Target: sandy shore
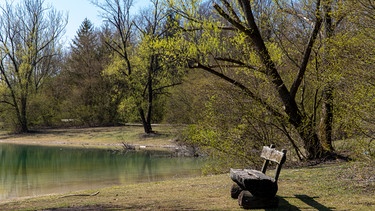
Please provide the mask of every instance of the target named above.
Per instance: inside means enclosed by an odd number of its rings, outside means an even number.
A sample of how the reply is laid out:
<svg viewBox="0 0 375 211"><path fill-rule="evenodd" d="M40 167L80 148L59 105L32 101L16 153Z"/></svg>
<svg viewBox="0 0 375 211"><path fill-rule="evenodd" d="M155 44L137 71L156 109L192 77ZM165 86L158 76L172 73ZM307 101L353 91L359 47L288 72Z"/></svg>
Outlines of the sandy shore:
<svg viewBox="0 0 375 211"><path fill-rule="evenodd" d="M156 128L160 130L159 134L149 135L144 134L141 127L134 127L125 126L121 127L109 127L87 128L52 129L46 129L35 132L24 134L12 134L4 132L0 135L0 143L35 145L49 146L66 147L102 148L109 149L122 149L126 146L132 146L136 149L174 149L178 148L174 138L170 131L162 131L166 128L160 126Z"/></svg>

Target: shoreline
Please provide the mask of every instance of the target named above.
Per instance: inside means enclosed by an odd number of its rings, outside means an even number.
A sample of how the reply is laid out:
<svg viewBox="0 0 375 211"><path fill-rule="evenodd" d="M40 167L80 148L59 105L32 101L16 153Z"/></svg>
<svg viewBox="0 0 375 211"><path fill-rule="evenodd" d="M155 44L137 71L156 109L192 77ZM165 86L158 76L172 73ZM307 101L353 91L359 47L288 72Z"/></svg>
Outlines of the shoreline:
<svg viewBox="0 0 375 211"><path fill-rule="evenodd" d="M0 133L0 143L9 144L32 145L43 146L64 147L87 148L94 148L114 150L123 149L125 144L133 147L137 150L142 150L146 149L155 150L177 150L179 147L173 136L173 131L171 132L168 125L162 125L154 126L164 133L153 135L147 135L142 132L143 128L131 125L131 126L104 127L82 128L71 128L49 129L42 129L37 132L22 134L9 134L5 132Z"/></svg>
<svg viewBox="0 0 375 211"><path fill-rule="evenodd" d="M103 144L95 144L83 142L82 143L60 142L51 142L47 143L45 142L29 141L7 140L1 140L0 138L0 144L7 144L28 145L38 146L57 147L78 148L88 148L97 149L112 150L116 150L123 149L124 144L123 143ZM177 150L181 148L176 145L177 144L163 145L147 145L135 144L131 144L135 149L136 150Z"/></svg>

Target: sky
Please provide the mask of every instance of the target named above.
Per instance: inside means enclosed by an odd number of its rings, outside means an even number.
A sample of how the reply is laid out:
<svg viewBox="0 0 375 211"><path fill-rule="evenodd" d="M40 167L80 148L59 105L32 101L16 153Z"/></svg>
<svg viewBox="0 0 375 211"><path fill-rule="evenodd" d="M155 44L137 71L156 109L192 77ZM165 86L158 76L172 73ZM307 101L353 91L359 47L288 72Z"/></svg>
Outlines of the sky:
<svg viewBox="0 0 375 211"><path fill-rule="evenodd" d="M103 24L103 20L100 16L100 9L90 3L90 0L45 0L45 6L50 5L58 11L63 12L65 15L68 14L68 22L65 31L66 31L62 41L67 46L75 36L80 26L86 17L93 23L95 27L99 27ZM150 0L133 0L134 5L131 12L136 13L140 10L150 5ZM15 5L23 0L8 0L8 2L13 2ZM0 6L3 6L6 0L0 0ZM105 0L98 0L99 2Z"/></svg>
<svg viewBox="0 0 375 211"><path fill-rule="evenodd" d="M66 32L64 38L65 42L68 43L74 38L80 26L85 18L87 18L93 23L96 28L102 25L102 18L99 16L100 12L99 8L91 4L89 0L45 0L45 3L52 5L56 10L64 12L65 14L68 13L69 17L68 23L66 27ZM134 0L134 4L133 11L131 11L135 13L140 10L140 8L147 6L149 4L149 0Z"/></svg>

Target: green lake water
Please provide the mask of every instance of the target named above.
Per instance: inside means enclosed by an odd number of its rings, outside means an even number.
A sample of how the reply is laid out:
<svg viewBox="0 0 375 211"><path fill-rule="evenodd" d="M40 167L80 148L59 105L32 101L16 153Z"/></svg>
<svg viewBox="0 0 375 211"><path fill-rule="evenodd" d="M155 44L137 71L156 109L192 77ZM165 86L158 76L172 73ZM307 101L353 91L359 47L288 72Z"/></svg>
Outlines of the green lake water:
<svg viewBox="0 0 375 211"><path fill-rule="evenodd" d="M105 150L78 148L65 148L4 144L0 144L0 200L22 197L26 197L58 193L65 193L80 190L93 189L118 185L145 182L156 181L200 175L204 160L197 158L173 157L169 154L165 153L147 151L135 152L130 151L125 153Z"/></svg>

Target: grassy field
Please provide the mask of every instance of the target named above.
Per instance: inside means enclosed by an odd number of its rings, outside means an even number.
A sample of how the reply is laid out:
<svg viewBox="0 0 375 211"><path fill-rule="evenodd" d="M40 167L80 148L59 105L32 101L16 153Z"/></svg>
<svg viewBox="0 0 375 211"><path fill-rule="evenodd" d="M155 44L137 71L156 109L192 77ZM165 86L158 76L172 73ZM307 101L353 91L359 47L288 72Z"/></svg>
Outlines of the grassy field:
<svg viewBox="0 0 375 211"><path fill-rule="evenodd" d="M232 184L228 174L222 174L158 182L144 183L112 187L102 189L88 190L84 192L68 193L60 195L52 195L19 199L11 201L0 202L0 210L242 210L238 205L237 201L230 198L230 188ZM335 162L306 167L282 169L280 177L278 195L280 202L278 210L375 210L375 167L373 161L363 162ZM115 147L127 138L133 137L131 144L142 145L174 145L172 133L153 137L145 137L141 135L142 128L137 132L132 129L120 127L118 128L105 128L62 130L53 130L33 134L12 136L4 134L0 137L1 141L22 143L29 142L35 142L35 144L48 144L74 146ZM126 132L128 129L134 132Z"/></svg>

